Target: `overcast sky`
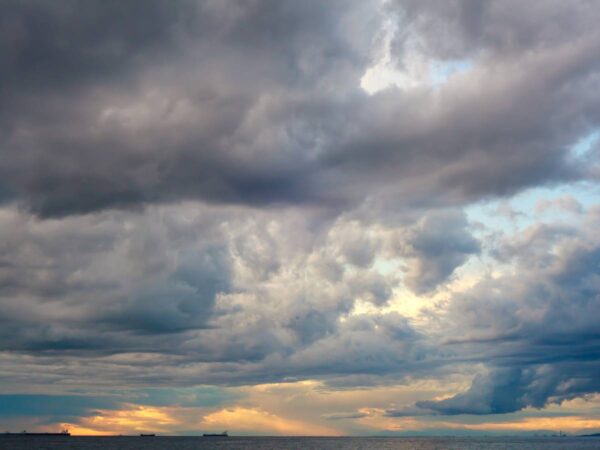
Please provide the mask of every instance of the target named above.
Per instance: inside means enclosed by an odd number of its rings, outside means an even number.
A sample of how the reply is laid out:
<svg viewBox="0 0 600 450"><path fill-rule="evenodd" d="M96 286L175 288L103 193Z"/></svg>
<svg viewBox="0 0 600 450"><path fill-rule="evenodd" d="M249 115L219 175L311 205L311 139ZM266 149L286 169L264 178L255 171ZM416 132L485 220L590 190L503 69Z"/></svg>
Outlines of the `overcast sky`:
<svg viewBox="0 0 600 450"><path fill-rule="evenodd" d="M431 0L173 0L86 1L0 0L0 429L56 431L65 425L78 434L127 433L195 434L226 429L235 434L420 434L600 432L600 58L600 2L593 0Z"/></svg>

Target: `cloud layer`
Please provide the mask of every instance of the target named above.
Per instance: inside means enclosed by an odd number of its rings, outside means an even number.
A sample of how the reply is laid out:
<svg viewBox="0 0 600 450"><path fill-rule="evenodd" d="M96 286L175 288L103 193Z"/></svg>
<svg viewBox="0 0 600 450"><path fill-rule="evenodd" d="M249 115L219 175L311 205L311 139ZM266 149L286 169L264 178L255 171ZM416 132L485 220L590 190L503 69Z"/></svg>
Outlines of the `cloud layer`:
<svg viewBox="0 0 600 450"><path fill-rule="evenodd" d="M73 410L68 419L134 404L151 407L215 408L226 402L233 410L202 410L218 421L239 414L258 423L271 417L260 402L233 406L246 386L316 380L322 393L409 384L434 379L437 389L360 408L323 410L323 431L334 422L351 423L362 433L373 420L405 420L410 417L507 414L569 402L599 392L600 241L596 238L598 153L593 137L600 121L600 36L596 30L600 11L592 2L433 1L210 1L48 2L5 0L1 4L0 51L6 70L0 71L0 375L3 398L26 416L36 395L63 403ZM517 213L519 193L535 190L549 195ZM502 202L496 212L482 218L486 204ZM281 429L298 429L307 417L298 417ZM232 389L209 396L186 390ZM182 400L164 405L160 391ZM50 409L37 415L59 417Z"/></svg>

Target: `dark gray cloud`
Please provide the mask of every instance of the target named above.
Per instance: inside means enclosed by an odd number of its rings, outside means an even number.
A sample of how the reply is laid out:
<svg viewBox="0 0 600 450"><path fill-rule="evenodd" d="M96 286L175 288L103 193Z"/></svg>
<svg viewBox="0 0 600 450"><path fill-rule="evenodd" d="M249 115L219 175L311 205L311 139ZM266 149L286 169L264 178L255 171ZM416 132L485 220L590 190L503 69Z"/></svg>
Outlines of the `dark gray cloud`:
<svg viewBox="0 0 600 450"><path fill-rule="evenodd" d="M450 23L446 30L460 42L469 40L482 54L463 51L465 57L475 58L475 69L441 89L389 90L370 97L359 88L360 80L374 58L373 42L384 20L376 2L246 2L229 1L217 5L213 2L87 3L6 2L3 52L11 63L3 76L1 129L3 197L45 217L85 213L111 208L133 208L153 203L197 199L220 203L328 205L337 209L377 196L393 198L397 208L418 205L460 203L491 195L504 195L535 184L584 177L583 168L569 158L565 148L597 120L597 57L599 45L594 33L575 32L551 48L552 37L580 26L585 30L595 12L584 7L570 8L567 18L528 37L518 37L528 24L504 18L504 8L493 2L487 7L455 2L441 6L402 4L407 13L400 15L427 44L424 52L443 59L448 51L439 48L437 26L422 24L421 17ZM488 30L487 23L497 21L501 29L519 29L505 40L521 43L508 53L498 53L503 38L471 39L472 28ZM558 17L565 7L547 2L543 15ZM402 32L396 37L402 44L411 41Z"/></svg>
<svg viewBox="0 0 600 450"><path fill-rule="evenodd" d="M345 412L341 413L336 413L330 414L323 416L326 420L337 420L358 419L368 417L369 413L359 412Z"/></svg>
<svg viewBox="0 0 600 450"><path fill-rule="evenodd" d="M6 68L2 74L2 95L18 97L25 95L57 94L63 89L77 94L80 89L95 83L102 84L121 78L126 78L126 74L150 59L168 51L176 44L177 34L188 32L186 18L195 13L197 8L190 2L184 1L173 4L158 0L146 2L134 1L128 3L91 1L84 5L68 0L55 5L35 0L19 1L5 0L2 5L3 13L1 30L3 39L0 51L5 56ZM4 113L9 105L3 104Z"/></svg>
<svg viewBox="0 0 600 450"><path fill-rule="evenodd" d="M230 289L230 261L222 244L213 243L214 236L186 241L183 236L173 239L167 234L177 229L177 224L146 223L133 216L111 216L75 219L56 223L30 221L19 213L7 211L2 221L2 233L6 236L0 274L2 281L2 347L7 350L95 352L149 349L170 345L155 335L182 332L186 330L207 327L212 317L216 296Z"/></svg>
<svg viewBox="0 0 600 450"><path fill-rule="evenodd" d="M3 190L42 216L61 215L190 198L261 204L279 200L297 202L308 197L307 156L300 153L319 136L310 137L313 120L308 117L328 105L304 87L328 80L342 70L356 70L360 54L351 46L359 40L342 32L342 27L350 24L335 9L276 2L229 2L219 6L211 2L160 2L120 5L62 3L54 8L41 2L12 2L6 33L22 44L6 46L5 53L10 51L15 73L6 75L2 141L7 157L1 170L6 181ZM31 81L21 74L42 73Z"/></svg>
<svg viewBox="0 0 600 450"><path fill-rule="evenodd" d="M560 2L551 0L540 4L524 4L516 0L503 1L485 0L451 0L440 4L436 1L400 0L391 2L398 8L401 20L417 32L422 46L434 55L446 59L460 58L482 52L498 56L518 54L524 51L552 48L565 42L565 35L574 38L584 36L591 31L595 31L594 18L597 13L594 3L583 0L573 2L568 5ZM397 44L401 49L403 45L400 34Z"/></svg>
<svg viewBox="0 0 600 450"><path fill-rule="evenodd" d="M557 403L599 390L600 385L595 379L594 374L598 369L598 365L584 362L574 367L567 364L560 366L540 366L517 368L507 368L497 369L485 376L476 376L469 390L451 398L439 401L427 401L417 402L416 406L426 414L458 415L463 414L481 415L510 413L529 407L542 408L549 402Z"/></svg>
<svg viewBox="0 0 600 450"><path fill-rule="evenodd" d="M407 259L407 275L404 283L413 291L420 294L429 292L448 279L456 269L465 263L470 256L479 252L480 248L478 241L473 237L468 229L468 224L464 214L453 211L441 211L424 216L419 222L402 233L396 245L400 255Z"/></svg>

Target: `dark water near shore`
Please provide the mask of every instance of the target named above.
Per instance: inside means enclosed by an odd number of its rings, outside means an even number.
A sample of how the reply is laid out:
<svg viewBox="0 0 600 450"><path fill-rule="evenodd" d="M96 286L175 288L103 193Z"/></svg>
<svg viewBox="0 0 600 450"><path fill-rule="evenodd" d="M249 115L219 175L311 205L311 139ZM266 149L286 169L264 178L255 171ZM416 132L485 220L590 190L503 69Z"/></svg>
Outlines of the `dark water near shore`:
<svg viewBox="0 0 600 450"><path fill-rule="evenodd" d="M420 450L553 450L571 449L584 450L600 449L600 438L427 438L423 437L415 438L400 437L396 438L297 438L271 437L233 437L221 439L194 437L10 437L2 436L0 440L0 450L88 450L173 450L215 449L230 450L247 449L266 450L321 450L373 450L377 449Z"/></svg>

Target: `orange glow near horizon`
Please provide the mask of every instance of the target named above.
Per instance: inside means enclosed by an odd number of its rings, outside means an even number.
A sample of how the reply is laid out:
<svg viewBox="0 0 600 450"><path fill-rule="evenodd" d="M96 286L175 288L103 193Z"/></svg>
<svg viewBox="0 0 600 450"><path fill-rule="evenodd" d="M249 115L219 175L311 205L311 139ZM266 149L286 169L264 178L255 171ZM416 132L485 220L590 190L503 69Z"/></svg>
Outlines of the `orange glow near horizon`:
<svg viewBox="0 0 600 450"><path fill-rule="evenodd" d="M62 423L61 426L62 429L68 429L72 436L113 436L118 433L116 433L109 431L99 430L86 427L78 424L68 423Z"/></svg>
<svg viewBox="0 0 600 450"><path fill-rule="evenodd" d="M73 435L128 435L144 433L177 434L183 430L194 430L198 433L229 431L233 434L256 435L335 436L384 432L407 432L445 429L449 431L530 432L551 432L561 430L571 434L595 432L600 428L600 419L596 413L599 397L573 400L560 405L548 405L546 414L537 410L525 410L514 415L482 417L478 420L490 420L482 423L460 423L456 418L440 416L432 417L409 416L405 417L389 417L385 415L386 409L382 407L364 407L360 404L384 402L380 397L381 389L352 391L328 392L326 398L315 398L315 389L321 389L322 385L316 381L288 384L266 384L243 388L247 395L241 403L216 408L168 406L157 407L126 404L119 410L98 410L93 416L83 417L73 423L56 424L44 431L56 431L58 427L68 428ZM329 420L337 411L360 412L361 416L354 418ZM318 409L321 414L306 414L309 407ZM558 416L560 410L570 415Z"/></svg>
<svg viewBox="0 0 600 450"><path fill-rule="evenodd" d="M487 422L476 424L469 424L445 421L430 421L424 422L415 417L392 418L383 416L368 416L358 421L364 425L374 429L397 432L402 431L423 431L429 429L488 431L525 432L563 431L571 433L579 433L600 429L600 419L578 416L550 417L524 417L523 419L504 422Z"/></svg>
<svg viewBox="0 0 600 450"><path fill-rule="evenodd" d="M68 423L62 424L64 428L68 428L72 435L104 435L127 434L135 434L147 431L158 432L168 432L170 426L177 424L177 422L170 414L170 408L163 408L140 406L132 406L130 408L122 410L101 410L94 416L82 418L81 422L76 424Z"/></svg>
<svg viewBox="0 0 600 450"><path fill-rule="evenodd" d="M208 428L215 430L218 429L235 429L244 432L260 433L281 435L328 436L338 436L342 434L337 430L332 428L310 423L285 418L257 408L251 408L235 407L228 409L224 409L208 415L204 417L202 424Z"/></svg>
<svg viewBox="0 0 600 450"><path fill-rule="evenodd" d="M461 424L461 428L477 430L510 431L528 431L551 430L559 430L573 432L578 432L589 429L600 429L600 419L596 419L579 416L566 416L564 417L533 417L525 418L521 421L505 422L496 422L477 424Z"/></svg>
<svg viewBox="0 0 600 450"><path fill-rule="evenodd" d="M201 408L153 407L132 406L126 409L114 411L108 410L98 411L98 415L82 418L79 423L61 423L62 428L68 428L72 435L88 435L105 436L122 434L127 435L149 432L167 434L176 433L178 429L194 429L198 432L232 430L239 433L263 434L272 435L305 435L338 436L342 434L339 430L329 427L283 417L257 408L235 407L218 410L208 414Z"/></svg>
<svg viewBox="0 0 600 450"><path fill-rule="evenodd" d="M204 416L200 422L194 419L195 411L178 411L177 419L169 413L167 408L137 407L130 409L115 411L101 411L99 415L81 419L81 423L60 423L61 428L66 428L74 435L108 436L122 434L137 434L143 432L170 433L175 428L197 429L201 431L216 431L231 430L241 434L249 433L254 434L308 436L340 436L344 433L334 428L282 417L257 408L234 407L220 410ZM424 422L415 417L393 418L380 415L378 411L370 411L370 415L355 421L374 430L395 432L402 431L420 431L432 428L454 430L499 431L529 432L560 430L571 433L577 433L600 429L600 420L583 416L548 417L528 417L518 420L503 422L488 422L477 424L468 424L444 421Z"/></svg>

